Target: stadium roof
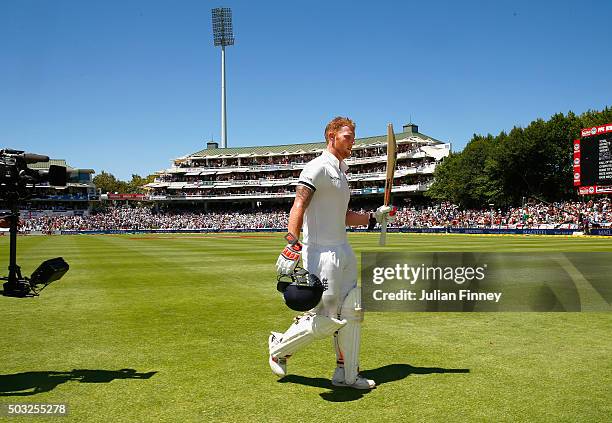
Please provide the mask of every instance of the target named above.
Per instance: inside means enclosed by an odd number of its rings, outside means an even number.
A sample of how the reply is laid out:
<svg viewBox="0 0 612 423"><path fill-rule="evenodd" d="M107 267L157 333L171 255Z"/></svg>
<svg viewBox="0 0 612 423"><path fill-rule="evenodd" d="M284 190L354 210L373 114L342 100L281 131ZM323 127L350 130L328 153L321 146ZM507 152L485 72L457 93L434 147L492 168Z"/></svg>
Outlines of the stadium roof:
<svg viewBox="0 0 612 423"><path fill-rule="evenodd" d="M315 142L313 143L289 144L282 145L221 148L204 149L192 154L187 155L179 158L179 160L196 157L238 156L242 157L251 156L258 156L265 155L270 153L275 154L289 153L296 154L305 153L325 149L326 142ZM438 143L442 143L442 141L437 140L426 135L416 132L403 132L395 134L397 140L407 139L412 137L416 137L423 141ZM382 143L386 145L386 135L355 139L355 147Z"/></svg>
<svg viewBox="0 0 612 423"><path fill-rule="evenodd" d="M61 159L51 159L47 162L39 162L28 164L28 167L34 169L47 169L52 165L63 166L67 168L67 169L71 169L71 167L67 165L65 160Z"/></svg>
<svg viewBox="0 0 612 423"><path fill-rule="evenodd" d="M47 169L52 165L63 166L69 171L75 169L68 165L64 159L51 159L47 162L39 162L28 164L27 166L32 169L38 169L42 170ZM84 173L95 173L94 169L78 169L79 172Z"/></svg>

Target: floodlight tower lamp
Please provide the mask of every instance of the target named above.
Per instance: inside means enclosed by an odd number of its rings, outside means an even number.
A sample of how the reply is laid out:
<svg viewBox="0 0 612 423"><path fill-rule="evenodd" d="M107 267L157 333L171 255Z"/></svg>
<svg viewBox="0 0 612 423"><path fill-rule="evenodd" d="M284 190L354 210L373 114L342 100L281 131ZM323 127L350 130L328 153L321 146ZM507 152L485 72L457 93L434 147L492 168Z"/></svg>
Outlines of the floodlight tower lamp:
<svg viewBox="0 0 612 423"><path fill-rule="evenodd" d="M212 13L213 39L215 46L221 46L221 148L227 148L227 130L226 107L225 60L225 47L234 44L234 39L232 21L232 13L230 8L213 8Z"/></svg>

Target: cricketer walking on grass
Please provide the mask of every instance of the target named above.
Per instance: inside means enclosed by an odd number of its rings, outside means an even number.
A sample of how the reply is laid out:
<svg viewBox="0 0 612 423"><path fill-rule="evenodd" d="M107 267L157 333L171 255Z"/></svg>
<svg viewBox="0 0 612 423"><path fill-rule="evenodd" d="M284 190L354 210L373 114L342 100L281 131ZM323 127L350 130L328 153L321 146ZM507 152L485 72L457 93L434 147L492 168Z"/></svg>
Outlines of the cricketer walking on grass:
<svg viewBox="0 0 612 423"><path fill-rule="evenodd" d="M371 389L375 387L375 382L359 375L360 330L363 319L360 290L357 284L357 259L347 240L346 226L367 226L371 229L378 223L393 221L394 207L381 205L374 213L359 213L348 210L350 190L346 174L348 167L344 161L350 156L355 140L355 123L347 117L336 117L326 126L325 135L327 146L321 155L308 163L300 174L296 191L296 197L290 212L287 238L288 244L277 260L277 270L279 274L292 274L302 257L304 268L324 282L327 286L318 305L308 312L298 317L285 333L272 332L269 338L269 363L273 372L279 376L287 375L287 359L299 350L317 339L333 336L337 365L332 377L332 385L362 389ZM298 241L303 228L303 242Z"/></svg>

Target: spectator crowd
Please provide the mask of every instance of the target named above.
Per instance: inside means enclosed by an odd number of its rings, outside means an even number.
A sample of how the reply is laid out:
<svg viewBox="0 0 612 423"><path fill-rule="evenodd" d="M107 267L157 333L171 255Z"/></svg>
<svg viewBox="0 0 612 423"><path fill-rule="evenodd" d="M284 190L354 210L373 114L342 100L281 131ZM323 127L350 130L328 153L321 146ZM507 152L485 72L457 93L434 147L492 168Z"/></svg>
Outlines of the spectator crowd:
<svg viewBox="0 0 612 423"><path fill-rule="evenodd" d="M497 209L465 210L453 204L447 203L421 207L403 207L397 210L396 221L390 227L409 228L460 227L471 228L513 228L548 229L556 228L571 229L583 229L586 225L592 227L610 227L612 223L612 203L607 197L599 201L555 203L551 204L537 203L505 210ZM46 233L64 230L133 230L156 229L214 229L218 230L241 229L286 228L288 223L288 210L271 209L260 211L231 211L223 212L167 211L160 212L150 208L122 206L112 208L85 216L67 215L53 215L21 219L20 230L24 232L38 231Z"/></svg>
<svg viewBox="0 0 612 423"><path fill-rule="evenodd" d="M529 204L504 210L491 207L490 209L461 209L456 205L448 203L443 203L434 206L419 208L405 208L399 211L397 221L391 226L402 227L453 227L518 229L522 228L537 229L552 229L556 228L571 229L583 229L586 225L590 227L596 226L607 227L612 223L612 204L608 198L597 202L590 201L586 203L576 202L568 202L547 204L543 203Z"/></svg>

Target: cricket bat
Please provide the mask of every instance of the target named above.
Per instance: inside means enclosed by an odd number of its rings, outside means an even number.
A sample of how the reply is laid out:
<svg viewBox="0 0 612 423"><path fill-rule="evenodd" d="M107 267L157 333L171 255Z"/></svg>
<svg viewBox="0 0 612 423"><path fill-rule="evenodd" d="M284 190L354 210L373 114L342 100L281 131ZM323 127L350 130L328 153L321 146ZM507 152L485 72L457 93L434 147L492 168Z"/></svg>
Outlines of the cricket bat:
<svg viewBox="0 0 612 423"><path fill-rule="evenodd" d="M396 141L393 129L393 125L389 122L388 126L387 137L387 157L386 176L384 194L384 205L388 207L391 203L391 194L393 183L396 160ZM385 246L386 244L387 221L385 219L381 226L381 230L379 242L379 246Z"/></svg>

